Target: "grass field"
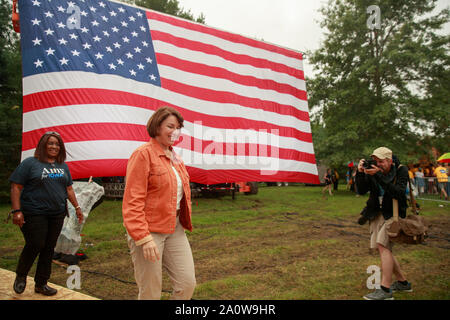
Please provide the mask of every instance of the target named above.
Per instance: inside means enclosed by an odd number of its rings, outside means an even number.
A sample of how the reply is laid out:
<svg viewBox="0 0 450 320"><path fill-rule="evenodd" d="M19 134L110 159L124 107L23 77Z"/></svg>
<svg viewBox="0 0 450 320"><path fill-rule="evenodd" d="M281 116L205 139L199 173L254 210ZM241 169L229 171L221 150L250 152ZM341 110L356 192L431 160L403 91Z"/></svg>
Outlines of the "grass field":
<svg viewBox="0 0 450 320"><path fill-rule="evenodd" d="M369 275L366 271L369 266L379 264L378 254L368 251L369 237L368 225L360 226L355 222L368 196L357 197L348 191L338 190L334 196L322 197L321 188L298 185L286 187L260 187L258 195L238 195L234 201L228 196L216 199L198 198L193 200L193 219L194 231L188 234L195 261L197 284L193 299L361 299L368 291L366 281ZM108 200L104 202L91 213L83 230L83 240L80 248L89 258L81 262L81 292L103 299L136 299L138 290L134 282L133 267L127 245L121 214L121 201ZM419 245L394 245L394 253L413 285L414 293L395 294L395 299L450 299L450 203L419 201L422 208L421 212L432 225L426 243ZM22 235L16 225L1 223L0 228L0 267L14 271L23 243ZM63 267L54 264L51 281L65 287L68 275ZM163 284L163 298L168 298L171 289L169 279L165 276ZM4 205L0 209L0 215L5 217L10 208Z"/></svg>

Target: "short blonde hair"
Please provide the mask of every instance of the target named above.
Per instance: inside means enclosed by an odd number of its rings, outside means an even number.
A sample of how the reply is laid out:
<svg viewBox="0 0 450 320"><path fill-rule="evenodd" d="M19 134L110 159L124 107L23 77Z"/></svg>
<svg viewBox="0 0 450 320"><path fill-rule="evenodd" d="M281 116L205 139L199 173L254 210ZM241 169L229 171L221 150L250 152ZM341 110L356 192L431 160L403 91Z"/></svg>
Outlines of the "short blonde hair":
<svg viewBox="0 0 450 320"><path fill-rule="evenodd" d="M158 134L159 128L164 120L165 120L171 115L175 116L177 119L180 125L180 127L183 127L183 122L184 120L180 113L175 109L171 107L166 106L160 108L154 112L154 113L150 118L147 123L147 132L149 133L150 137L155 138Z"/></svg>

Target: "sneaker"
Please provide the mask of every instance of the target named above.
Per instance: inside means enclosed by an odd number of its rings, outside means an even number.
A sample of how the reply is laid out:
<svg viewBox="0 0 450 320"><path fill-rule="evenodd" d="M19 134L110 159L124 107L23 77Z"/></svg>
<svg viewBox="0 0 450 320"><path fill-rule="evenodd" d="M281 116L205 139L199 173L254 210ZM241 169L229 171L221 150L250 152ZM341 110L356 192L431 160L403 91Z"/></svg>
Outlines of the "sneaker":
<svg viewBox="0 0 450 320"><path fill-rule="evenodd" d="M376 289L375 291L364 296L363 298L367 300L394 300L391 289L389 293L388 293L383 290L380 288L381 289Z"/></svg>
<svg viewBox="0 0 450 320"><path fill-rule="evenodd" d="M396 281L391 285L390 289L394 292L413 292L411 283L409 282L405 285L404 285L398 281Z"/></svg>

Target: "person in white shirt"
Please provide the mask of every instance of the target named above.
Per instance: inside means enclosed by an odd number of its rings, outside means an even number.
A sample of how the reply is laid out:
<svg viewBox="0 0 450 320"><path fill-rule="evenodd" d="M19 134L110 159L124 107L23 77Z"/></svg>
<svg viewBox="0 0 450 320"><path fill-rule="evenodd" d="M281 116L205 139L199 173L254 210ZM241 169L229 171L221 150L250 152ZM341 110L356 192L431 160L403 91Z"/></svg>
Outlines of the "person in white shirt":
<svg viewBox="0 0 450 320"><path fill-rule="evenodd" d="M425 183L424 178L424 174L422 168L418 168L418 171L415 172L415 183L418 188L418 190L419 194L423 194L424 192Z"/></svg>

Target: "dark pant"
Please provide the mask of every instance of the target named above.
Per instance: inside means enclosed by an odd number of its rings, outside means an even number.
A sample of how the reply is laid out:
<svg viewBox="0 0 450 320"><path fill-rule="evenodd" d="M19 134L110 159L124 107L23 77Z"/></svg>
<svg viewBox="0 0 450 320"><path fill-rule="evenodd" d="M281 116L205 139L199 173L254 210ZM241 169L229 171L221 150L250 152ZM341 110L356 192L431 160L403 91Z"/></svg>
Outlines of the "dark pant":
<svg viewBox="0 0 450 320"><path fill-rule="evenodd" d="M57 215L25 215L25 222L21 229L25 240L25 245L20 256L16 272L17 276L26 277L37 256L39 255L35 276L34 278L36 286L42 286L46 284L50 277L52 260L55 247L63 225L65 213Z"/></svg>

